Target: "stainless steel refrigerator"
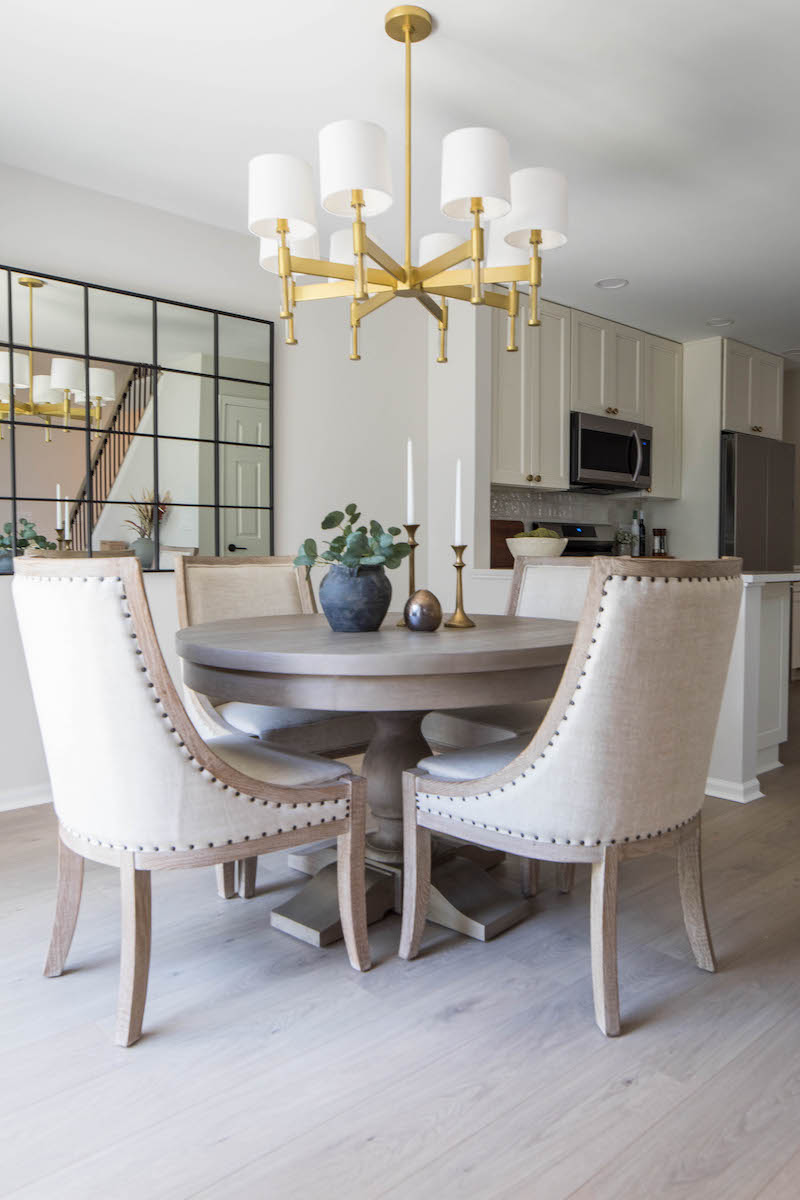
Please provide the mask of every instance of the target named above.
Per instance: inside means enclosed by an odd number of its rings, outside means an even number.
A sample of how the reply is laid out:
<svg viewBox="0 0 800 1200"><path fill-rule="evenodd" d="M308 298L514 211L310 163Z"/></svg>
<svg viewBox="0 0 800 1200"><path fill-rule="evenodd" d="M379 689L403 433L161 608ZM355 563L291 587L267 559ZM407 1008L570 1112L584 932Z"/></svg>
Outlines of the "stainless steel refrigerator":
<svg viewBox="0 0 800 1200"><path fill-rule="evenodd" d="M785 571L793 568L794 445L773 439L725 431L722 435L719 554L742 557L744 571Z"/></svg>

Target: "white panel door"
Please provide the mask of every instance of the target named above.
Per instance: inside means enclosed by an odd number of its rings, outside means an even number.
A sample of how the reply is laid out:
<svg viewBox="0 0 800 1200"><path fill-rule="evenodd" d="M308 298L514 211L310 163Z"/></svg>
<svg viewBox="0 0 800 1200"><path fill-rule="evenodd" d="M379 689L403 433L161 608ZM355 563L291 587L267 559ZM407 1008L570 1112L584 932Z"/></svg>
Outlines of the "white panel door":
<svg viewBox="0 0 800 1200"><path fill-rule="evenodd" d="M571 410L602 415L612 415L615 404L614 393L614 323L573 309L571 317Z"/></svg>
<svg viewBox="0 0 800 1200"><path fill-rule="evenodd" d="M626 326L616 324L613 328L613 397L611 401L615 416L640 423L650 423L647 411L644 381L644 344L645 336L642 332Z"/></svg>
<svg viewBox="0 0 800 1200"><path fill-rule="evenodd" d="M570 365L571 317L570 309L543 300L540 306L541 326L525 331L535 336L530 341L531 388L530 453L531 468L535 485L542 488L565 490L569 485L570 416Z"/></svg>
<svg viewBox="0 0 800 1200"><path fill-rule="evenodd" d="M245 397L220 394L220 435L225 444L220 447L220 490L222 510L221 529L222 554L241 556L262 556L270 553L269 468L267 445L268 437L268 416L263 402Z"/></svg>
<svg viewBox="0 0 800 1200"><path fill-rule="evenodd" d="M645 393L648 422L653 427L653 450L651 494L659 498L681 498L682 436L682 345L647 334L645 338L644 354L645 360Z"/></svg>
<svg viewBox="0 0 800 1200"><path fill-rule="evenodd" d="M753 361L753 378L751 415L751 425L756 426L755 432L771 438L781 439L783 435L783 381L784 363L782 358L774 355L756 352Z"/></svg>
<svg viewBox="0 0 800 1200"><path fill-rule="evenodd" d="M725 338L723 361L723 387L722 428L727 430L747 433L752 432L751 425L758 423L751 420L753 377L753 353L750 348Z"/></svg>
<svg viewBox="0 0 800 1200"><path fill-rule="evenodd" d="M530 462L530 401L523 377L523 359L525 355L527 326L523 325L522 316L518 319L520 349L515 352L507 352L507 315L496 309L491 310L492 338L492 444L491 481L496 484L519 485L525 484L533 473Z"/></svg>

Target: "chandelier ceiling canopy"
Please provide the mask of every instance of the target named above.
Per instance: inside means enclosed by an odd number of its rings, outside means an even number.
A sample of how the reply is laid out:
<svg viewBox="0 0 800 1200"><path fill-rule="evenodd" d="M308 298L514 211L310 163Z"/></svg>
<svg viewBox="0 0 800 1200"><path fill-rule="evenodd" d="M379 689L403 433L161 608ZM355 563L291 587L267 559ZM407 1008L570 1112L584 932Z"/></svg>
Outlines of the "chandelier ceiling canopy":
<svg viewBox="0 0 800 1200"><path fill-rule="evenodd" d="M459 128L442 139L441 210L449 219L472 224L466 240L454 233L430 233L419 239L419 267L412 262L411 163L411 46L430 35L433 20L425 9L403 4L385 15L385 33L405 46L405 233L403 262L397 261L366 234L366 220L386 211L394 201L386 132L372 121L342 120L326 125L319 133L320 200L324 210L351 223L331 236L329 258L320 260L312 169L308 163L292 155L268 152L250 160L248 229L260 238L259 265L281 277L281 311L287 344L295 345L294 318L297 303L335 297L350 297L351 359L359 360L359 332L362 319L397 296L420 302L439 324L439 362L445 362L449 299L498 308L508 313L508 351L517 351L516 330L520 290L530 290L529 326L539 325L537 299L541 278L540 251L557 248L567 241L567 182L561 173L550 168L529 167L510 173L509 143L499 131L482 127Z"/></svg>

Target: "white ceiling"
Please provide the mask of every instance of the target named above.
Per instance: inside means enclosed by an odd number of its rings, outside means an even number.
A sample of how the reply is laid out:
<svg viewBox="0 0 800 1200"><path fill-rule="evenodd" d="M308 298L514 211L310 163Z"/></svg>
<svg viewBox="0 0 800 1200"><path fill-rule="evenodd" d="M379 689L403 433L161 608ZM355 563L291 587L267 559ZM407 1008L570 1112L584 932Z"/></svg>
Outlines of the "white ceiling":
<svg viewBox="0 0 800 1200"><path fill-rule="evenodd" d="M458 227L438 213L440 137L463 124L488 124L505 131L512 144L512 166L549 165L565 170L570 182L570 239L567 247L545 255L543 295L682 340L713 335L704 322L712 316L734 316L730 335L779 353L800 345L799 208L800 7L795 0L675 0L670 4L642 0L500 0L433 0L437 31L414 51L415 145L415 234ZM51 0L27 0L6 13L0 92L0 155L11 164L236 230L246 229L246 161L265 150L296 152L315 162L317 128L333 119L356 115L385 125L392 145L396 205L370 229L399 258L402 223L402 49L383 34L384 5L371 0L277 2L273 0L143 0L120 6L100 0L54 5ZM612 294L595 289L593 280L613 274L630 278L630 287ZM336 221L321 214L323 246Z"/></svg>

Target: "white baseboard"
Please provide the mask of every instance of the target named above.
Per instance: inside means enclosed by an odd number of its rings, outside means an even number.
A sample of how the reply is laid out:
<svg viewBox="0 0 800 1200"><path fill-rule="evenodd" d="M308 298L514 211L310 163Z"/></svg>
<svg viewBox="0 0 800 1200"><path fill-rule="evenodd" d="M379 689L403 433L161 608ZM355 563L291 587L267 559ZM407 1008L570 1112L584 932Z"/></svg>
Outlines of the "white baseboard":
<svg viewBox="0 0 800 1200"><path fill-rule="evenodd" d="M13 810L52 802L51 790L49 784L41 784L30 786L0 790L0 812Z"/></svg>
<svg viewBox="0 0 800 1200"><path fill-rule="evenodd" d="M757 777L743 782L712 777L708 777L706 783L705 794L711 796L725 799L740 803L748 803L763 797L764 793L760 789Z"/></svg>

